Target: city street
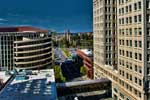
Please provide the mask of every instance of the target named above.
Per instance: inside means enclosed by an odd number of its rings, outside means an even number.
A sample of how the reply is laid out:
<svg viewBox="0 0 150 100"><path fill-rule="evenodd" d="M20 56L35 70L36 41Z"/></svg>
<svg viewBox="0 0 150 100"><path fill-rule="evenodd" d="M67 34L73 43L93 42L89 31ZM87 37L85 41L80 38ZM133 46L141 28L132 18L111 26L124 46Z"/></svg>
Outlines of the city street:
<svg viewBox="0 0 150 100"><path fill-rule="evenodd" d="M63 62L61 63L60 64L62 71L63 74L65 78L66 77L67 80L70 81L79 81L84 80L81 75L80 72L80 68L77 66L76 65L73 61L68 61L66 57L63 55L62 51L58 48L55 49L55 54L58 58L59 56L61 60L58 62Z"/></svg>

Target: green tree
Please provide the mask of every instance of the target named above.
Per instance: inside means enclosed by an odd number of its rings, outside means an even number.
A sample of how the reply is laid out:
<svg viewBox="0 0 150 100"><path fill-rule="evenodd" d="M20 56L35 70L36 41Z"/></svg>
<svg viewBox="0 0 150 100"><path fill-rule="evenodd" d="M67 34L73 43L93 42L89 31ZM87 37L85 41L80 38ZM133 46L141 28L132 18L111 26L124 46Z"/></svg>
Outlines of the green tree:
<svg viewBox="0 0 150 100"><path fill-rule="evenodd" d="M54 66L54 72L56 81L60 81L60 75L61 71L60 73L61 70L59 66Z"/></svg>
<svg viewBox="0 0 150 100"><path fill-rule="evenodd" d="M58 65L54 66L54 70L55 78L56 82L65 82L66 80L67 79L63 76L60 66L56 66Z"/></svg>
<svg viewBox="0 0 150 100"><path fill-rule="evenodd" d="M80 66L80 72L82 75L86 75L87 73L86 69L83 65L81 68Z"/></svg>

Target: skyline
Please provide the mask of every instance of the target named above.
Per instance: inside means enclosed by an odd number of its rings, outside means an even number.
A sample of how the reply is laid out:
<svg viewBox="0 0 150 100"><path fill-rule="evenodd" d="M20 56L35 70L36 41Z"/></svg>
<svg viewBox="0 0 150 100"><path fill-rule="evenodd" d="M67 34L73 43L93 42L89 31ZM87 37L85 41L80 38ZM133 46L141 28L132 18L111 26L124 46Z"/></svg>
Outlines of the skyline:
<svg viewBox="0 0 150 100"><path fill-rule="evenodd" d="M44 2L41 0L36 1L34 0L31 1L27 0L25 1L13 0L13 2L11 2L7 0L3 1L2 1L0 5L1 6L0 13L0 26L10 26L15 25L19 26L23 25L32 26L43 28L57 31L58 32L63 32L68 29L69 29L73 32L85 32L92 31L92 19L93 21L92 16L92 0L76 0L72 1L68 0L62 0L58 2L59 1L51 0L44 0Z"/></svg>

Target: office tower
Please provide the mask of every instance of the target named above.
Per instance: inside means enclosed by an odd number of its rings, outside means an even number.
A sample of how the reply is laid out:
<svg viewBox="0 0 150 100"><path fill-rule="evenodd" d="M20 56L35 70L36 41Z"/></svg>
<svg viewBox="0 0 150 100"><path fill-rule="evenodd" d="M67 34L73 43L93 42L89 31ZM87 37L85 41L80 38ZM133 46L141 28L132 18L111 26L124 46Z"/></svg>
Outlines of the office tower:
<svg viewBox="0 0 150 100"><path fill-rule="evenodd" d="M11 70L16 68L17 69L38 69L43 68L50 67L52 63L52 54L51 49L52 51L51 42L51 36L47 30L38 29L38 28L29 27L25 27L21 26L23 27L0 27L0 69L3 70Z"/></svg>
<svg viewBox="0 0 150 100"><path fill-rule="evenodd" d="M150 37L149 39L150 33L150 25L149 27L150 19L150 1L148 0L93 0L94 28L94 77L97 78L105 77L109 78L112 82L112 95L114 100L148 100L150 99L149 95L150 81L150 63L149 65L150 59ZM113 56L111 61L115 61L118 65L115 67L109 63L109 67L107 63L107 61L110 56L107 55L107 42L107 38L109 38L105 35L108 34L106 30L111 30L110 27L105 27L109 25L108 24L107 22L109 21L114 22L111 20L116 20L113 26L116 26L116 29L114 38L115 42L111 43L113 44L108 43L114 48L117 52L115 55L117 60L115 60ZM106 16L108 13L112 19L107 19ZM112 39L114 37L112 36L111 35L111 31L109 35ZM112 17L114 13L116 17ZM113 52L110 52L110 55L112 55ZM116 7L113 9L112 7Z"/></svg>
<svg viewBox="0 0 150 100"><path fill-rule="evenodd" d="M115 45L117 45L116 36L116 4L115 0L109 0L109 3L108 0L94 0L94 12L93 10L94 16L94 48L94 52L96 56L95 57L95 62L102 65L108 65L109 67L113 67L113 69L116 69L117 67L117 49Z"/></svg>

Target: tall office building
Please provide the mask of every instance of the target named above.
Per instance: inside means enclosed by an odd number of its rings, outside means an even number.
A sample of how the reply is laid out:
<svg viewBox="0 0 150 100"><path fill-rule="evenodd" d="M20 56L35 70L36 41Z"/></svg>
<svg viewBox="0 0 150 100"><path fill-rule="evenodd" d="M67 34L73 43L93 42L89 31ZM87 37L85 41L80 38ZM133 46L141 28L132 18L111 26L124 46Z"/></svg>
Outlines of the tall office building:
<svg viewBox="0 0 150 100"><path fill-rule="evenodd" d="M94 28L94 78L98 78L105 77L109 78L112 82L112 95L114 100L149 100L150 98L150 93L149 95L150 89L150 48L150 37L149 39L150 33L150 1L148 0L93 0ZM114 65L110 63L105 62L109 62L108 58L111 61L115 61L115 62L117 66L114 67ZM110 36L111 42L107 44L107 43L108 36ZM113 48L115 49L105 49L108 48L108 44ZM116 55L114 56L108 56L108 50L110 55ZM107 26L109 26L108 22L111 22L110 27ZM111 27L116 26L116 29ZM111 31L115 29L114 33ZM117 53L113 53L116 51L117 51ZM114 52L111 52L111 50L114 51ZM106 17L110 16L110 18ZM110 30L109 32L106 30Z"/></svg>
<svg viewBox="0 0 150 100"><path fill-rule="evenodd" d="M50 67L52 63L52 53L51 40L51 36L47 30L37 29L39 28L27 27L0 27L0 69L11 70L15 68L18 69L36 69Z"/></svg>

